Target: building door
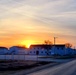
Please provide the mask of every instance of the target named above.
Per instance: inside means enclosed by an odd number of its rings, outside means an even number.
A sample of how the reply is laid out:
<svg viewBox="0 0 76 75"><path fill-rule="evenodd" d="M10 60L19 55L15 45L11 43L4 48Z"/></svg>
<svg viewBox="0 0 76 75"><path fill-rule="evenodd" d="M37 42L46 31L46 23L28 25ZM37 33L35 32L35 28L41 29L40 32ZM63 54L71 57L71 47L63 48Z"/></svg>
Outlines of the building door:
<svg viewBox="0 0 76 75"><path fill-rule="evenodd" d="M36 55L39 55L39 51L36 51Z"/></svg>

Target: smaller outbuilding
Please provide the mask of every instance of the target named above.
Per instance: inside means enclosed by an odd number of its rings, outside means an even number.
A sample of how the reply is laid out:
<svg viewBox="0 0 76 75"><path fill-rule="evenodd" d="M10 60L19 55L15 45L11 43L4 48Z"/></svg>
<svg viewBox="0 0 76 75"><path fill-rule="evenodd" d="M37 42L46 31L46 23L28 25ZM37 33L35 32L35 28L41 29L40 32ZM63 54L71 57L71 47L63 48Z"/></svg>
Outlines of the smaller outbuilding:
<svg viewBox="0 0 76 75"><path fill-rule="evenodd" d="M8 48L4 47L0 47L0 55L3 55L8 54Z"/></svg>
<svg viewBox="0 0 76 75"><path fill-rule="evenodd" d="M12 46L14 47L10 47L9 50L9 54L27 54L27 51L25 47L21 46Z"/></svg>

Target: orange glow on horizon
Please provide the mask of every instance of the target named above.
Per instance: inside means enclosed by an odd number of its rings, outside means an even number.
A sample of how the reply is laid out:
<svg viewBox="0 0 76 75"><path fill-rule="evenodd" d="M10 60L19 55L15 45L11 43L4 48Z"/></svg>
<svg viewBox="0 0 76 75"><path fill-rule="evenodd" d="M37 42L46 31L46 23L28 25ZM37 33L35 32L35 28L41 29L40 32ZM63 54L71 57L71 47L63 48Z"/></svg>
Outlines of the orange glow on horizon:
<svg viewBox="0 0 76 75"><path fill-rule="evenodd" d="M4 37L0 38L1 39L0 44L0 46L4 46L10 48L10 47L19 45L20 46L24 46L28 48L31 46L29 45L36 44L44 44L45 39L46 40L50 40L52 43L53 44L54 43L54 39L52 34L44 33L37 32L35 33L29 32L31 33L25 34L19 34L15 35L17 34L12 34L7 37L3 38ZM71 40L70 38L70 42L67 36L67 39L66 36L57 36L58 38L56 40L56 44L63 44L68 43L68 42L72 44L74 47L75 43L71 41ZM49 36L48 37L48 35L49 35ZM25 36L26 36L26 37L25 38ZM8 39L8 37L9 37L9 38ZM8 43L7 44L7 42L8 42Z"/></svg>
<svg viewBox="0 0 76 75"><path fill-rule="evenodd" d="M25 45L28 49L29 48L31 44L36 44L35 41L31 40L25 40L21 42L21 45Z"/></svg>

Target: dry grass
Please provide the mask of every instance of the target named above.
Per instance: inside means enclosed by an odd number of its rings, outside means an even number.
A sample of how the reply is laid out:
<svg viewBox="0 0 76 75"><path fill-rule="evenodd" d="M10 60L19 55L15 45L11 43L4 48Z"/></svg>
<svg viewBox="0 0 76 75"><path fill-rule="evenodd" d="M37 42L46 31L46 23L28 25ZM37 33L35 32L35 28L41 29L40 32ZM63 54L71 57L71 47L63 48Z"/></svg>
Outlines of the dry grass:
<svg viewBox="0 0 76 75"><path fill-rule="evenodd" d="M17 71L21 71L22 69L21 69L22 67L25 67L27 70L28 66L30 66L36 64L36 62L35 61L11 61L11 60L5 61L5 60L0 60L0 75L8 75L8 74L11 74L17 72ZM18 68L16 69L16 68ZM21 68L20 67L21 67ZM12 68L13 68L13 69ZM15 69L14 69L15 68ZM5 69L5 70L4 70ZM11 70L10 70L11 69Z"/></svg>

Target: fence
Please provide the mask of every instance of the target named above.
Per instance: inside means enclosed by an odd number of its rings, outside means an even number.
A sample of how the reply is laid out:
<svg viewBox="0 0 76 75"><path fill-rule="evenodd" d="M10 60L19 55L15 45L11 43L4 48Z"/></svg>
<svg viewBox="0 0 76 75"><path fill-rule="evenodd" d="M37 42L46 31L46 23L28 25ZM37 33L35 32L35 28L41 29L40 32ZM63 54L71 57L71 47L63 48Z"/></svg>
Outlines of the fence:
<svg viewBox="0 0 76 75"><path fill-rule="evenodd" d="M38 59L37 56L33 55L0 55L0 60L37 60Z"/></svg>

